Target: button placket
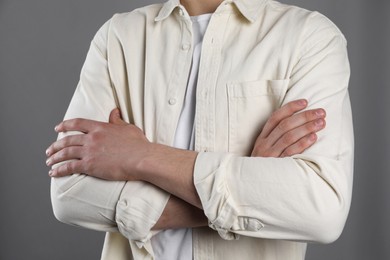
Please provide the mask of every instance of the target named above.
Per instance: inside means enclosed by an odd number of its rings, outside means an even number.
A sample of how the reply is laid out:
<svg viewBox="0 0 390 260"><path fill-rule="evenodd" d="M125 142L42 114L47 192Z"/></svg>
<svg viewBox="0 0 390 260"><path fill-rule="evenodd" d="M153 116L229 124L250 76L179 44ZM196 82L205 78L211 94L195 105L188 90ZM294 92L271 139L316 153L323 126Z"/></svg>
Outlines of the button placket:
<svg viewBox="0 0 390 260"><path fill-rule="evenodd" d="M175 39L180 41L177 46L179 50L176 57L176 62L174 66L172 76L166 93L164 111L160 120L159 121L159 128L162 132L161 133L164 137L160 138L160 140L164 140L165 143L172 144L176 127L181 113L181 105L185 95L187 81L192 59L191 47L192 37L192 26L189 18L185 11L179 8L178 12L177 21L181 29L181 38Z"/></svg>
<svg viewBox="0 0 390 260"><path fill-rule="evenodd" d="M218 81L219 70L221 59L221 45L228 20L230 15L225 12L217 12L211 18L207 30L203 39L202 56L200 63L200 67L198 79L197 98L197 103L195 134L195 146L198 151L214 151L215 139L215 128L216 120L215 107L217 102L215 93Z"/></svg>

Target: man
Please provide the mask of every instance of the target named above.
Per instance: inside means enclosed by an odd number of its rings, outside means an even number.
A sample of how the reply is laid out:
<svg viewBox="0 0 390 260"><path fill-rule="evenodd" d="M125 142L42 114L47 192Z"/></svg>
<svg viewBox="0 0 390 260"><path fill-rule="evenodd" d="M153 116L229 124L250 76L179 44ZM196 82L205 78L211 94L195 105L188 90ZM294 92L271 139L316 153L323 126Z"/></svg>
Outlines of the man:
<svg viewBox="0 0 390 260"><path fill-rule="evenodd" d="M63 122L55 127L61 138L47 149L47 165L52 166L52 202L56 217L66 223L108 232L102 255L104 259L304 259L307 241L330 243L340 235L348 214L352 189L353 143L352 123L348 92L349 69L345 39L338 29L322 15L269 0L197 1L171 0L166 3L153 5L125 14L116 15L99 30L93 41L81 74L81 79Z"/></svg>

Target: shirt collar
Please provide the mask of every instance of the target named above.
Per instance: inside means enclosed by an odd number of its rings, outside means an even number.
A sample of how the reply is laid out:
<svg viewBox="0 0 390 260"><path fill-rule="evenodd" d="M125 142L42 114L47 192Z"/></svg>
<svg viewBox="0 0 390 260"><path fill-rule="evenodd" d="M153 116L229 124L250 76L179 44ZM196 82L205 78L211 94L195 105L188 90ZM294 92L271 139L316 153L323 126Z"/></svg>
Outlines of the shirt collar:
<svg viewBox="0 0 390 260"><path fill-rule="evenodd" d="M233 3L235 4L237 8L245 18L251 22L254 22L259 16L262 7L264 3L265 3L270 0L226 0L222 3ZM155 19L155 21L159 21L163 20L169 16L174 10L176 8L183 8L180 3L180 0L170 0L166 2L165 2L162 7L160 11Z"/></svg>
<svg viewBox="0 0 390 260"><path fill-rule="evenodd" d="M231 0L237 7L238 9L246 19L252 22L256 21L260 15L262 8L265 3L269 1L270 0Z"/></svg>

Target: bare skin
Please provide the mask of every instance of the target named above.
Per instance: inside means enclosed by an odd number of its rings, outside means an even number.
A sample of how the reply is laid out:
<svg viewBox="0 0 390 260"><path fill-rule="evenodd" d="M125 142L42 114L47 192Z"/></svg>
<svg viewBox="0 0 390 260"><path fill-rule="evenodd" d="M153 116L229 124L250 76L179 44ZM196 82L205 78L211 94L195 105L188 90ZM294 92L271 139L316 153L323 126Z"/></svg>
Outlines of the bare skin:
<svg viewBox="0 0 390 260"><path fill-rule="evenodd" d="M318 117L314 124L321 129L325 126L325 111L321 109L316 110L306 113L306 119L302 117L297 118L302 122L294 122L293 114L296 109L290 107L290 110L284 109L280 109L275 112L265 126L256 141L251 156L254 157L283 157L301 153L315 143L317 136L314 132L303 137L296 141L296 139L299 135L297 131L291 134L283 135L288 137L280 137L278 142L271 141L267 138L277 126L279 131L275 131L273 137L284 130L297 124L303 131L302 127L316 128L312 123L312 118ZM187 203L176 197L172 196L167 204L161 217L152 229L157 230L192 227L207 226L208 222L206 217L201 209ZM282 152L283 143L288 146ZM289 142L296 142L289 145ZM299 109L299 104L296 108Z"/></svg>
<svg viewBox="0 0 390 260"><path fill-rule="evenodd" d="M200 226L208 224L202 213L200 200L193 182L193 169L197 155L195 151L182 150L159 144L150 143L139 128L123 121L120 117L119 110L115 109L111 113L109 123L105 123L82 119L67 120L59 124L56 128L56 132L79 131L85 134L69 136L55 142L47 149L47 165L52 166L58 163L71 160L50 171L50 177L60 177L79 172L102 179L111 180L142 180L153 184L165 190L174 196L170 199L162 217L154 228L159 229ZM264 127L254 145L252 156L266 156L280 157L300 153L315 143L316 139L316 133L325 127L325 110L319 109L299 112L307 106L307 102L303 100L291 102L274 112ZM192 217L184 221L165 217L174 214ZM198 212L194 207L199 208Z"/></svg>
<svg viewBox="0 0 390 260"><path fill-rule="evenodd" d="M223 1L221 0L180 0L181 3L185 8L188 12L190 16L195 16L207 13L213 13L217 8Z"/></svg>

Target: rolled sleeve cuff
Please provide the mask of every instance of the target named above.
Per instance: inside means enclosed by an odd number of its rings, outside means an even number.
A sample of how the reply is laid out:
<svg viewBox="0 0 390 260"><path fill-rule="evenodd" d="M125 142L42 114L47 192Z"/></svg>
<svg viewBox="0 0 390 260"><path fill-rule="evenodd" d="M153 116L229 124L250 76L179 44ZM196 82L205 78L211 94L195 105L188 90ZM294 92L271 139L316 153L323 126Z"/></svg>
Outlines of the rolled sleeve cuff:
<svg viewBox="0 0 390 260"><path fill-rule="evenodd" d="M209 227L217 231L221 237L226 240L231 240L238 239L240 236L230 231L233 226L235 217L236 215L234 211L234 202L231 197L226 181L226 174L229 160L232 155L225 153L214 153L202 152L198 154L194 171L194 184L201 201L205 214L209 221Z"/></svg>
<svg viewBox="0 0 390 260"><path fill-rule="evenodd" d="M130 240L136 241L138 246L140 247L150 240L153 234L151 230L153 226L157 223L169 199L170 195L164 191L150 184L140 181L134 181L130 182L127 182L122 192L116 208L116 220L120 233Z"/></svg>

